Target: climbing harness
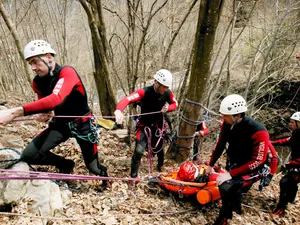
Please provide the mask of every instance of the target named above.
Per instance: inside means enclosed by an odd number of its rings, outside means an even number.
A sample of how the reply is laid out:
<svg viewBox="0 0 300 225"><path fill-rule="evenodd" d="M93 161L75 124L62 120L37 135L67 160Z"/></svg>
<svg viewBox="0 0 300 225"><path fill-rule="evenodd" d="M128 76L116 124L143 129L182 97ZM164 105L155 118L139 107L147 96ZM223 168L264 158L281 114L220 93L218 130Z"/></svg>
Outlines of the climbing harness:
<svg viewBox="0 0 300 225"><path fill-rule="evenodd" d="M95 143L99 144L100 142L100 135L101 131L99 126L97 122L96 123L96 119L93 114L93 116L92 117L80 118L75 119L75 120L68 123L68 126L70 130L72 135L79 138L90 142L94 144ZM88 120L89 122L89 126L90 128L88 134L84 135L80 134L79 130L78 132L79 127L83 125L83 123L87 122Z"/></svg>

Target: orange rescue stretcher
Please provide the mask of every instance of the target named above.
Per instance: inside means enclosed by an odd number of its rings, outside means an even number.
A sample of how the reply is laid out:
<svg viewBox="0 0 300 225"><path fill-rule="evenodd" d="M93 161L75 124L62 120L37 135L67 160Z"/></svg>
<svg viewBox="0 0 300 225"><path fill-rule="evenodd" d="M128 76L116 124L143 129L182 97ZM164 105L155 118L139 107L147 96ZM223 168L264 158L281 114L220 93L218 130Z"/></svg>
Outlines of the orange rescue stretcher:
<svg viewBox="0 0 300 225"><path fill-rule="evenodd" d="M215 201L221 198L220 194L219 189L216 183L216 179L219 173L223 173L226 171L223 169L214 169L217 171L206 178L206 182L186 181L188 179L182 179L182 175L181 177L180 174L182 168L180 167L179 171L175 171L168 173L163 173L157 178L160 186L165 189L172 192L177 193L181 196L184 195L196 195L197 200L200 204L204 205L210 202ZM206 176L205 172L207 167L204 163L200 165L194 165L195 169L197 172L197 176L201 175ZM190 163L192 162L187 162Z"/></svg>

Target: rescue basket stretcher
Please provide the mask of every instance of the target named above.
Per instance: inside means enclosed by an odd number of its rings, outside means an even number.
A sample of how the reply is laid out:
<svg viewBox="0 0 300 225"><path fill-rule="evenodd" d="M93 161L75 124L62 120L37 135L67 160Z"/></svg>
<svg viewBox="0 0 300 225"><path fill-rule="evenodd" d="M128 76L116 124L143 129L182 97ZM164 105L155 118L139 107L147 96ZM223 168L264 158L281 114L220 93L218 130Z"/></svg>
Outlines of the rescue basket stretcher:
<svg viewBox="0 0 300 225"><path fill-rule="evenodd" d="M220 194L219 189L216 183L216 179L219 174L226 171L222 169L219 169L215 172L208 176L205 173L207 166L208 165L202 164L196 166L199 172L198 172L197 176L206 176L206 182L198 181L187 181L181 178L179 171L175 171L167 173L161 173L157 178L159 185L163 188L167 190L172 192L177 193L181 196L186 195L196 195L197 200L200 204L204 205L210 202L215 201L221 198Z"/></svg>

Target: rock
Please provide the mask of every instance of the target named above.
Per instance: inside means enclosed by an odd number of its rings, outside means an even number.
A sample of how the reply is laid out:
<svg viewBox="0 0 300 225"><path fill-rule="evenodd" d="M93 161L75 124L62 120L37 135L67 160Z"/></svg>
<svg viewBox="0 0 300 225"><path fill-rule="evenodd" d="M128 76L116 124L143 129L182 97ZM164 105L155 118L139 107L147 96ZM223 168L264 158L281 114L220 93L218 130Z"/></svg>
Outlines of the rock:
<svg viewBox="0 0 300 225"><path fill-rule="evenodd" d="M4 110L9 109L3 105L0 105L0 110Z"/></svg>
<svg viewBox="0 0 300 225"><path fill-rule="evenodd" d="M127 129L117 129L119 130L114 130L113 132L119 139L120 140L126 142L127 142L129 138L128 137Z"/></svg>
<svg viewBox="0 0 300 225"><path fill-rule="evenodd" d="M0 152L0 160L4 161L3 162L0 163L0 168L3 169L8 168L6 167L10 165L14 162L10 161L5 161L6 160L11 160L16 159L16 160L20 158L20 156L16 151L8 149L3 148Z"/></svg>
<svg viewBox="0 0 300 225"><path fill-rule="evenodd" d="M26 195L25 193L24 198L34 200L35 203L31 206L31 209L39 213L44 216L50 216L54 215L55 211L62 210L63 206L63 204L61 196L59 187L56 184L49 180L34 180L31 182L31 186L27 189Z"/></svg>
<svg viewBox="0 0 300 225"><path fill-rule="evenodd" d="M23 149L25 146L24 147L24 142L22 138L22 137L14 135L2 135L4 136L0 137L0 144L1 142L4 146L9 147L15 148L19 148Z"/></svg>
<svg viewBox="0 0 300 225"><path fill-rule="evenodd" d="M0 186L2 191L0 193L0 205L10 204L10 203L19 201L23 197L30 185L30 181L28 180L4 180L0 182ZM20 162L11 168L12 170L16 170L29 171L29 167L26 163Z"/></svg>
<svg viewBox="0 0 300 225"><path fill-rule="evenodd" d="M55 212L63 209L63 202L59 188L56 184L49 180L4 180L0 182L0 190L1 188L0 197L0 205L7 205L13 203L17 203L23 199L29 200L33 200L33 204L30 206L35 212L44 216L54 216ZM29 171L29 167L27 163L21 162L16 164L10 169L21 171Z"/></svg>

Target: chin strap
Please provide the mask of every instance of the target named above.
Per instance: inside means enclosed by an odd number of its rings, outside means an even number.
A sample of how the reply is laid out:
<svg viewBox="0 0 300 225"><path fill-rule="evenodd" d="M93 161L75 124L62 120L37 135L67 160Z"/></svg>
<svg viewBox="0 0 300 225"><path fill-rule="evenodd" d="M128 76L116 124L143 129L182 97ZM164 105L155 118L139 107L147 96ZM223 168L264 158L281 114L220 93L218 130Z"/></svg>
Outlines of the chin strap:
<svg viewBox="0 0 300 225"><path fill-rule="evenodd" d="M52 61L51 59L49 63L45 63L47 62L39 56L38 56L45 64L48 68L49 69L49 73L47 73L51 76L53 76L54 75L52 69Z"/></svg>
<svg viewBox="0 0 300 225"><path fill-rule="evenodd" d="M232 121L233 119L233 125L232 123L231 130L234 126L234 125L239 123L243 118L235 119L233 115L231 115Z"/></svg>

